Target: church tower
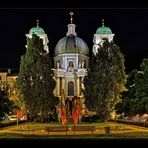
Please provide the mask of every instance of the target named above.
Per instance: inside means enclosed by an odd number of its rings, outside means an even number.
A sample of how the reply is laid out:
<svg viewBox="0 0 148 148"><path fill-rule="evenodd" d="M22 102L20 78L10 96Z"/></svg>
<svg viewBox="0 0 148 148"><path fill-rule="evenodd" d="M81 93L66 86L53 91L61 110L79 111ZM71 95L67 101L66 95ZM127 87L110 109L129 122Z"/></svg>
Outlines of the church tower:
<svg viewBox="0 0 148 148"><path fill-rule="evenodd" d="M86 74L87 69L89 64L89 50L87 45L82 39L78 37L76 32L75 30L76 26L73 22L73 12L71 12L70 15L71 16L70 20L70 24L68 24L68 31L66 34L66 36L59 40L54 50L54 76L57 84L54 92L55 96L59 97L62 101L64 104L63 96L65 99L69 98L70 100L75 96L79 97L83 97L82 90L84 87L82 82Z"/></svg>
<svg viewBox="0 0 148 148"><path fill-rule="evenodd" d="M96 56L97 50L99 48L99 44L101 44L102 43L104 38L109 39L107 40L112 41L115 34L112 34L112 32L110 28L105 26L104 23L104 19L102 19L102 26L100 27L96 30L96 34L94 34L93 43L94 43L93 48L93 52Z"/></svg>
<svg viewBox="0 0 148 148"><path fill-rule="evenodd" d="M30 29L28 34L26 34L27 39L28 38L32 38L32 34L36 34L38 36L42 39L43 39L44 49L48 52L49 52L48 43L49 42L48 39L47 34L45 34L45 30L44 32L43 27L42 29L39 25L39 20L37 20L37 26Z"/></svg>

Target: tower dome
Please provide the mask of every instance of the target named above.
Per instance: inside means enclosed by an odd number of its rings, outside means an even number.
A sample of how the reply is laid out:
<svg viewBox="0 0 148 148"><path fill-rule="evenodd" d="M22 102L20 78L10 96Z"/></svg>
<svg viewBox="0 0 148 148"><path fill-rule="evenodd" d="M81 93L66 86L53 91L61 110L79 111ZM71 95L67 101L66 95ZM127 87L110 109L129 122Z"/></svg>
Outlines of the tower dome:
<svg viewBox="0 0 148 148"><path fill-rule="evenodd" d="M45 34L45 30L44 32L43 28L39 27L39 20L37 20L37 26L32 28L29 30L29 34L32 35L33 33L40 36L40 35L44 35Z"/></svg>
<svg viewBox="0 0 148 148"><path fill-rule="evenodd" d="M100 27L96 30L96 34L112 34L112 32L110 28L105 26L104 25L104 20L102 20L102 26Z"/></svg>
<svg viewBox="0 0 148 148"><path fill-rule="evenodd" d="M71 22L72 23L68 24L68 31L66 35L66 37L64 37L60 40L59 41L56 46L54 52L55 56L60 55L58 54L71 53L77 53L82 54L86 56L89 56L89 49L87 45L84 41L84 40L78 37L76 31L75 33L75 29L76 25L74 23L73 25L73 20L72 16L73 14L72 12L70 13L71 17Z"/></svg>
<svg viewBox="0 0 148 148"><path fill-rule="evenodd" d="M97 29L95 35L94 33L93 43L94 41L93 49L93 53L96 55L98 52L99 46L102 45L104 39L108 39L109 42L113 41L113 38L115 34L113 34L111 29L108 27L104 26L104 19L102 19L102 26Z"/></svg>

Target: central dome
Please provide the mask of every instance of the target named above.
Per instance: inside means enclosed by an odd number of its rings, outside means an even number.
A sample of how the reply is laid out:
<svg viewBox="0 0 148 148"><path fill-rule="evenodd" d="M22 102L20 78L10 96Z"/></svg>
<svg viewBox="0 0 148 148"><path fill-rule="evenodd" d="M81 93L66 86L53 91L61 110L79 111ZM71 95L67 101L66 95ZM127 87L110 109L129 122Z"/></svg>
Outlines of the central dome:
<svg viewBox="0 0 148 148"><path fill-rule="evenodd" d="M83 54L87 56L89 56L89 49L87 45L82 39L77 36L70 34L72 35L69 35L65 37L60 40L59 41L56 46L54 52L55 56L60 55L58 54L71 53L76 53Z"/></svg>

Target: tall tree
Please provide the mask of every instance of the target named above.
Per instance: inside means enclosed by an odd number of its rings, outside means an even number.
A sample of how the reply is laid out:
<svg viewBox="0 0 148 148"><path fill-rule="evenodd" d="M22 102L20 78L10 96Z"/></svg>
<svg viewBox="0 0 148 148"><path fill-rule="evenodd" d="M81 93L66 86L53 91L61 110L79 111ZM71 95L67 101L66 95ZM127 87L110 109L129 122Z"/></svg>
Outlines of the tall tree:
<svg viewBox="0 0 148 148"><path fill-rule="evenodd" d="M140 65L140 71L137 72L135 79L135 86L136 92L135 97L136 95L135 99L135 102L133 106L134 112L137 113L141 114L146 113L148 113L148 59L143 59Z"/></svg>
<svg viewBox="0 0 148 148"><path fill-rule="evenodd" d="M9 99L8 94L8 88L6 87L2 89L0 89L0 117L4 117L6 115L4 114L9 114L10 110L11 112L13 108L13 101Z"/></svg>
<svg viewBox="0 0 148 148"><path fill-rule="evenodd" d="M91 109L96 110L102 120L107 120L110 115L110 113L116 108L114 108L119 99L120 92L123 90L126 76L125 73L124 61L124 57L119 48L114 42L110 42L106 39L104 39L104 41L102 45L100 43L100 46L96 55L92 54L92 56L90 60L90 67L88 71L87 75L84 80L84 87L85 85L84 95L86 100L86 104L89 109Z"/></svg>
<svg viewBox="0 0 148 148"><path fill-rule="evenodd" d="M33 33L32 38L27 38L27 50L25 54L21 57L20 70L17 81L17 87L21 94L22 94L25 104L27 111L28 109L31 115L32 115L40 113L42 114L46 114L50 111L51 107L55 106L57 102L57 101L53 94L53 90L55 89L56 83L53 77L52 65L50 52L48 52L44 49L43 40L38 36L34 34Z"/></svg>
<svg viewBox="0 0 148 148"><path fill-rule="evenodd" d="M140 69L139 71L135 69L136 70L133 70L129 73L127 78L126 85L127 91L123 93L125 95L122 95L121 101L117 104L116 109L118 113L123 113L123 112L127 115L139 114L148 113L148 59L143 59L142 63L141 61Z"/></svg>
<svg viewBox="0 0 148 148"><path fill-rule="evenodd" d="M136 70L132 70L128 75L126 81L126 85L125 83L126 90L122 92L120 100L117 104L116 107L116 111L119 115L120 114L124 113L126 115L130 115L134 113L134 109L133 106L135 103L136 92L135 83L135 78L138 71L135 69Z"/></svg>

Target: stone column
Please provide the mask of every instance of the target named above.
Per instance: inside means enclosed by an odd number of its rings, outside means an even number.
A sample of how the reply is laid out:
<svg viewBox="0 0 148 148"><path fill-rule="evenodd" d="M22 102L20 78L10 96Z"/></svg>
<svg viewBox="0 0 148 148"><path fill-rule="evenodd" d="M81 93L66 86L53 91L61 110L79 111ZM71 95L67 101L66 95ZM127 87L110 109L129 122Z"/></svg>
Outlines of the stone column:
<svg viewBox="0 0 148 148"><path fill-rule="evenodd" d="M60 79L61 78L57 77L57 96L61 95L60 94Z"/></svg>
<svg viewBox="0 0 148 148"><path fill-rule="evenodd" d="M62 90L63 88L65 92L65 80L63 76L62 79Z"/></svg>
<svg viewBox="0 0 148 148"><path fill-rule="evenodd" d="M77 81L77 94L79 97L80 93L80 78L78 76Z"/></svg>
<svg viewBox="0 0 148 148"><path fill-rule="evenodd" d="M74 76L74 96L78 95L77 94L77 78L75 74Z"/></svg>
<svg viewBox="0 0 148 148"><path fill-rule="evenodd" d="M81 83L81 89L84 89L84 85L85 84ZM82 77L81 80L82 82L84 79L84 77Z"/></svg>

